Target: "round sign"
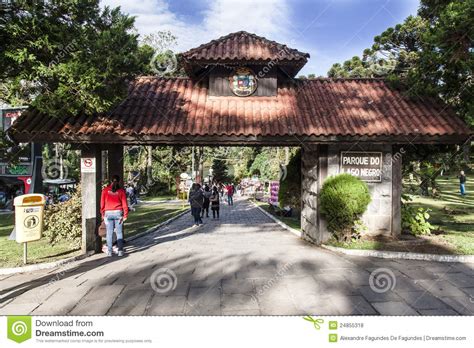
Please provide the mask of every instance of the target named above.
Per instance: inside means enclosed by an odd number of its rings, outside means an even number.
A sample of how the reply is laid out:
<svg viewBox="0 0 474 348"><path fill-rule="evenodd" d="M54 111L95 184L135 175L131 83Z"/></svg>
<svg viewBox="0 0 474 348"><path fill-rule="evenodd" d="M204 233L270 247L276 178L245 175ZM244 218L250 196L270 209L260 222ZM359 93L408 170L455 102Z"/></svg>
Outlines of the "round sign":
<svg viewBox="0 0 474 348"><path fill-rule="evenodd" d="M253 72L248 68L244 67L240 67L235 70L233 74L229 79L230 83L230 87L233 93L238 96L249 96L254 93L257 88L257 79Z"/></svg>
<svg viewBox="0 0 474 348"><path fill-rule="evenodd" d="M37 216L33 215L26 217L24 221L24 225L27 229L31 229L36 227L39 223L39 219Z"/></svg>

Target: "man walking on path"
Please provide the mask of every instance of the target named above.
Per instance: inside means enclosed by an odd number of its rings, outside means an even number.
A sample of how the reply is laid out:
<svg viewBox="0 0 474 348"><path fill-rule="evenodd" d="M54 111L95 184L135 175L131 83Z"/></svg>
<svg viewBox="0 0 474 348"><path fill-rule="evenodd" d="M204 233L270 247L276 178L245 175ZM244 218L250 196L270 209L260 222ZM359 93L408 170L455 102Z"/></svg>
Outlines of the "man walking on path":
<svg viewBox="0 0 474 348"><path fill-rule="evenodd" d="M228 184L226 187L227 193L227 197L228 205L232 206L233 204L233 200L234 188L232 184Z"/></svg>
<svg viewBox="0 0 474 348"><path fill-rule="evenodd" d="M466 176L464 172L465 171L460 171L459 179L460 185L460 194L463 196L465 196L466 192L465 190Z"/></svg>

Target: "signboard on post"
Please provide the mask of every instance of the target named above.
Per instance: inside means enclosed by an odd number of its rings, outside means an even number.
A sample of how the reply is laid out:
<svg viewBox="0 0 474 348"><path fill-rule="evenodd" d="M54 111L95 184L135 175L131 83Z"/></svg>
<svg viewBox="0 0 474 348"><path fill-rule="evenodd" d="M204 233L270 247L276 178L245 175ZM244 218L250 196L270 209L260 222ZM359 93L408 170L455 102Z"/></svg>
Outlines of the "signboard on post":
<svg viewBox="0 0 474 348"><path fill-rule="evenodd" d="M96 159L94 158L81 158L81 172L84 173L95 173L96 171Z"/></svg>
<svg viewBox="0 0 474 348"><path fill-rule="evenodd" d="M340 164L341 173L347 173L357 177L366 182L382 182L382 167L383 161L381 152L362 152L342 151L341 154L341 166Z"/></svg>

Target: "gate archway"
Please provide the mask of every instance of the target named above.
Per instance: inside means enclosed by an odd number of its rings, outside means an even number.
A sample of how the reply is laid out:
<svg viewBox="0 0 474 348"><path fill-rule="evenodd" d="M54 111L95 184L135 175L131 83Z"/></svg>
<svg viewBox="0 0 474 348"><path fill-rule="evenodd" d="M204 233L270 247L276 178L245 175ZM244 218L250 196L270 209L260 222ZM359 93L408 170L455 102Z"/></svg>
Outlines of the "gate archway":
<svg viewBox="0 0 474 348"><path fill-rule="evenodd" d="M31 109L26 111L8 131L17 142L66 142L76 144L81 150L81 158L93 161L95 170L82 171L83 217L83 251L96 248L100 193L102 150L108 150L109 172L122 172L123 144L152 145L224 145L301 146L303 150L302 159L302 237L317 244L324 242L328 235L318 208L318 192L325 178L344 170L341 160L346 152L379 152L382 159L380 180L369 182L373 201L366 219L373 233L397 235L400 231L401 160L397 160L400 147L408 148L417 144L462 143L471 135L469 128L450 108L433 99L412 100L380 79L299 79L294 77L308 60L310 55L247 32L236 32L180 54L180 62L188 77L139 77L130 84L128 95L119 105L107 114L75 115L56 120Z"/></svg>

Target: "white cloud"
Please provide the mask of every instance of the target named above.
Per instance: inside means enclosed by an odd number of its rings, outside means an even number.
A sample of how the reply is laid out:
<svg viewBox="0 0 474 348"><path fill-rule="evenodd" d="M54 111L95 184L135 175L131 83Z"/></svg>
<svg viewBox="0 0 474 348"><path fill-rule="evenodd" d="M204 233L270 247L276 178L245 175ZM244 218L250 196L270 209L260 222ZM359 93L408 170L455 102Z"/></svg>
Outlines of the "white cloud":
<svg viewBox="0 0 474 348"><path fill-rule="evenodd" d="M191 24L185 19L170 11L168 4L165 0L136 0L132 1L120 0L102 0L101 4L115 7L120 6L123 12L136 16L135 25L141 35L162 30L170 30L178 39L177 51L184 51L232 32L243 30L257 34L282 43L289 42L291 37L290 26L291 9L288 0L265 0L261 1L249 0L223 0L205 1L206 9L197 15L200 20L195 24Z"/></svg>

